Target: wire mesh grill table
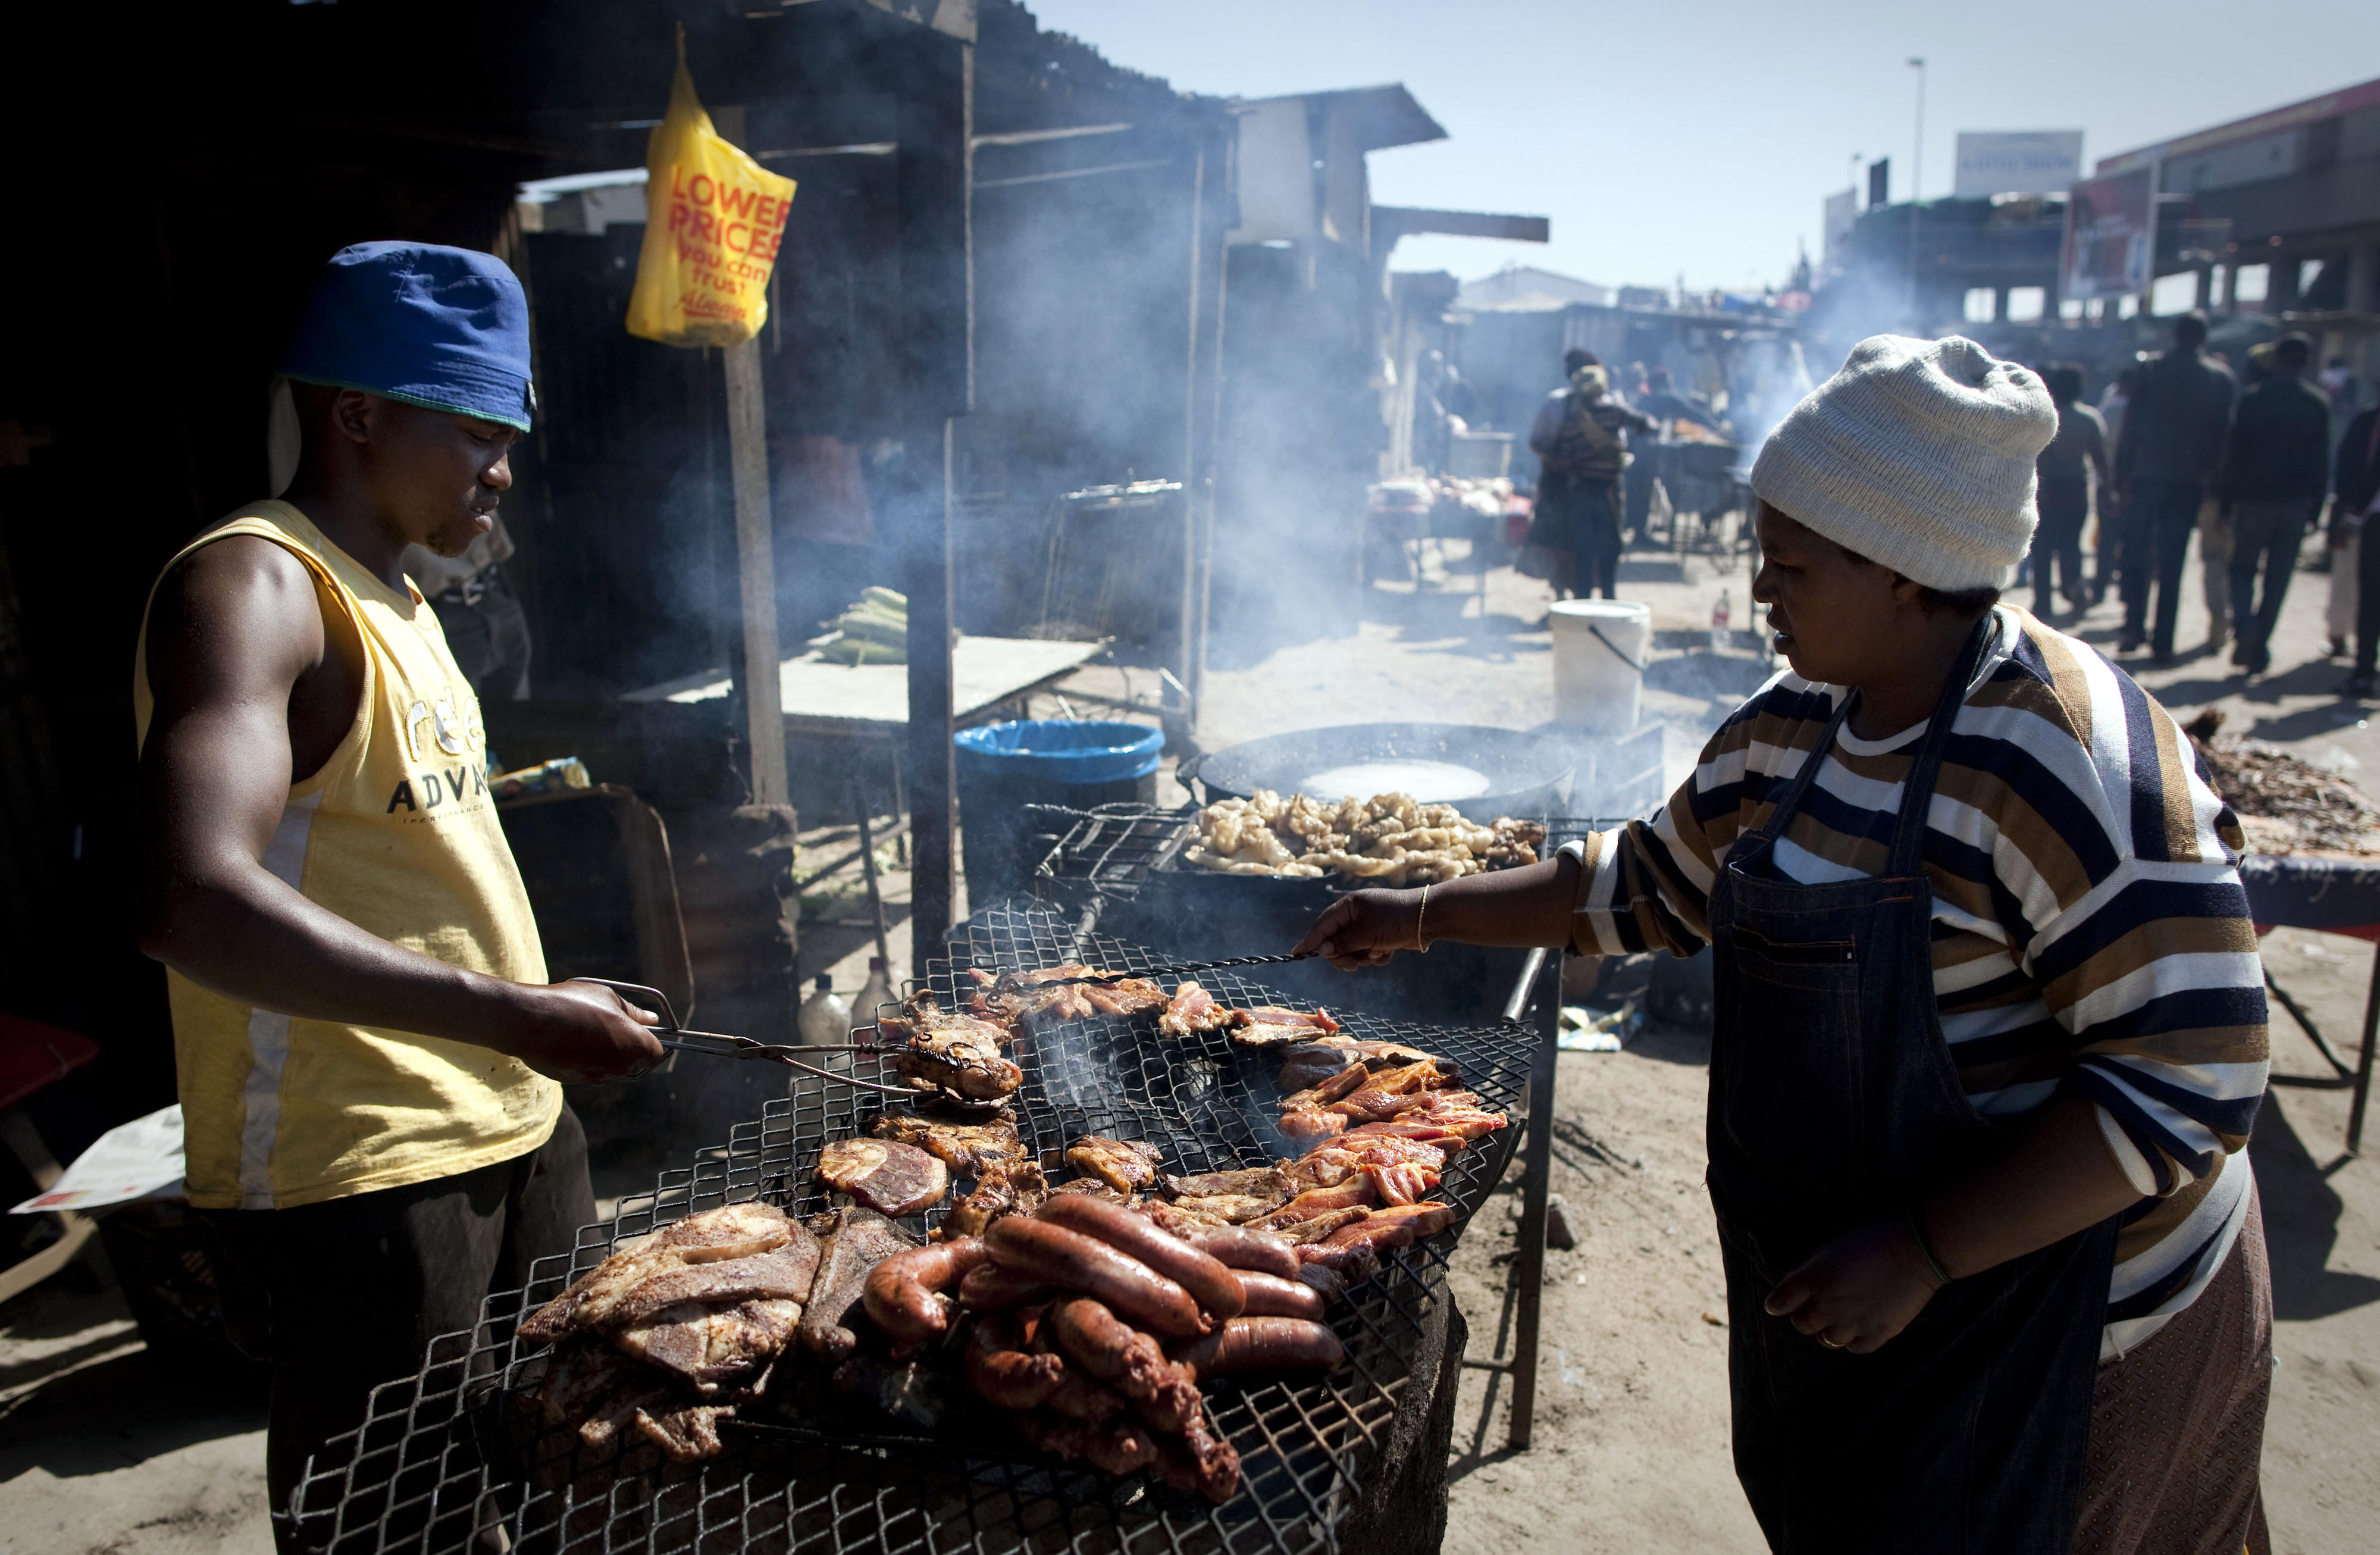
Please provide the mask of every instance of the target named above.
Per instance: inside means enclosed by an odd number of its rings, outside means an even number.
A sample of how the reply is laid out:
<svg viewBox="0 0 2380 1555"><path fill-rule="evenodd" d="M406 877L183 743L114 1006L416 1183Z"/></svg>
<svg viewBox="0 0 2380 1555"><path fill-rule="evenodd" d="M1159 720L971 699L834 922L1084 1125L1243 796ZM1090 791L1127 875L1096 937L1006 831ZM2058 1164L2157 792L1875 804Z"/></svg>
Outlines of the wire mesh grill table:
<svg viewBox="0 0 2380 1555"><path fill-rule="evenodd" d="M1449 1160L1439 1196L1458 1210L1452 1227L1384 1257L1381 1272L1330 1312L1349 1364L1324 1378L1221 1379L1207 1387L1209 1419L1244 1459L1242 1489L1220 1508L1165 1488L1144 1474L1119 1478L1035 1456L1011 1432L958 1425L939 1434L895 1424L846 1401L832 1411L722 1422L726 1452L703 1463L674 1464L645 1442L589 1450L571 1426L546 1427L526 1399L542 1378L547 1355L515 1340L516 1323L625 1242L702 1209L758 1197L804 1215L828 1207L812 1176L823 1144L865 1134L885 1099L809 1077L688 1168L663 1172L653 1195L624 1201L617 1220L581 1230L572 1257L540 1261L528 1289L492 1295L474 1331L435 1340L419 1376L376 1389L365 1424L316 1458L294 1496L310 1541L346 1555L526 1549L550 1552L1056 1550L1302 1551L1335 1549L1409 1391L1432 1386L1413 1366L1432 1311L1447 1301L1443 1270L1456 1239L1505 1169L1514 1129L1493 1135ZM1065 1146L1087 1133L1147 1141L1180 1173L1266 1164L1285 1152L1273 1125L1276 1064L1214 1037L1184 1042L1160 1036L1151 1012L1042 1027L1011 1049L1026 1077L1013 1101L1019 1134L1054 1168ZM1098 933L1066 912L1023 902L988 909L961 928L922 983L952 1008L970 966L1021 970L1075 959L1121 972L1166 965L1169 955ZM1442 1028L1351 1014L1349 1035L1415 1044L1460 1064L1463 1084L1497 1109L1513 1108L1532 1058L1530 1037L1515 1027ZM1220 1002L1269 1002L1264 987L1226 972L1201 979ZM892 1078L887 1057L850 1055L860 1077Z"/></svg>

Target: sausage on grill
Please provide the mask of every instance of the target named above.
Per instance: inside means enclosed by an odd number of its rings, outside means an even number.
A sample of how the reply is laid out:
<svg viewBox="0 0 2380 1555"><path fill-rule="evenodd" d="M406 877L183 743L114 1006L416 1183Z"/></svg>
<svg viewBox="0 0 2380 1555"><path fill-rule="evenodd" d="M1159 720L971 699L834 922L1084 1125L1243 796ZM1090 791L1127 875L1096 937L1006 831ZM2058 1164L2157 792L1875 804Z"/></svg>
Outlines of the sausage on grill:
<svg viewBox="0 0 2380 1555"><path fill-rule="evenodd" d="M1151 1220L1112 1201L1081 1194L1052 1197L1035 1212L1035 1218L1087 1233L1127 1254L1184 1288L1213 1319L1220 1321L1238 1315L1245 1306L1245 1294L1232 1270L1215 1257L1156 1225Z"/></svg>
<svg viewBox="0 0 2380 1555"><path fill-rule="evenodd" d="M912 1248L884 1258L869 1271L863 1289L863 1304L868 1316L896 1345L919 1345L939 1337L948 1329L948 1300L938 1293L989 1257L989 1249L978 1239L965 1238Z"/></svg>
<svg viewBox="0 0 2380 1555"><path fill-rule="evenodd" d="M1318 1321L1324 1317L1325 1304L1321 1292L1307 1282L1248 1270L1238 1274L1247 1300L1241 1315L1248 1317L1281 1317Z"/></svg>
<svg viewBox="0 0 2380 1555"><path fill-rule="evenodd" d="M1239 1270L1252 1270L1286 1278L1294 1278L1299 1265L1293 1245L1276 1234L1239 1226L1188 1227L1179 1233L1184 1240L1225 1265Z"/></svg>
<svg viewBox="0 0 2380 1555"><path fill-rule="evenodd" d="M985 1262L967 1271L960 1283L958 1297L960 1306L970 1310L991 1312L1011 1311L1050 1299L1057 1294L1051 1286L1033 1277L996 1262Z"/></svg>
<svg viewBox="0 0 2380 1555"><path fill-rule="evenodd" d="M1198 1379L1254 1371L1335 1369L1344 1359L1343 1348L1330 1330L1318 1323L1293 1318L1269 1316L1233 1318L1208 1337L1172 1348L1172 1358L1191 1367Z"/></svg>
<svg viewBox="0 0 2380 1555"><path fill-rule="evenodd" d="M1107 1243L1048 1221L1012 1216L995 1222L986 1239L1000 1262L1049 1283L1091 1294L1153 1332L1171 1338L1187 1338L1209 1332L1212 1326L1183 1286Z"/></svg>

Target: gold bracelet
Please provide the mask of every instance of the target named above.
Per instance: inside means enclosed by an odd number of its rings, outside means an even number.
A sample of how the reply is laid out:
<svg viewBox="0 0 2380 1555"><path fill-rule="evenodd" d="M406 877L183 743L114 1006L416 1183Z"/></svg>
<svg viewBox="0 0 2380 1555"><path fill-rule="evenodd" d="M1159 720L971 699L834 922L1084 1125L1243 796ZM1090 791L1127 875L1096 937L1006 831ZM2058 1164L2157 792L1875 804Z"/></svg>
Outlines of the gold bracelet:
<svg viewBox="0 0 2380 1555"><path fill-rule="evenodd" d="M1424 931L1430 882L1426 881L1422 888L1422 894L1416 917L1416 951L1425 954L1430 946Z"/></svg>

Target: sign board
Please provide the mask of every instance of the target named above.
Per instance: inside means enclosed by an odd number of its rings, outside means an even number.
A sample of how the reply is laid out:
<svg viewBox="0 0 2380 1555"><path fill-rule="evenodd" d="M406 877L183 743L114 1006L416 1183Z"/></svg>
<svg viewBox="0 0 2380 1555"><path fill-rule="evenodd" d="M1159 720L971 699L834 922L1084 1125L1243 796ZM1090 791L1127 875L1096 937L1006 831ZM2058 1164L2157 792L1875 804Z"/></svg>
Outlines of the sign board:
<svg viewBox="0 0 2380 1555"><path fill-rule="evenodd" d="M1828 197L1824 202L1822 262L1830 268L1841 264L1847 258L1848 243L1858 215L1858 194L1855 187Z"/></svg>
<svg viewBox="0 0 2380 1555"><path fill-rule="evenodd" d="M2069 201L2060 270L2061 298L2073 300L2145 293L2153 281L2156 169L2150 166L2073 184Z"/></svg>
<svg viewBox="0 0 2380 1555"><path fill-rule="evenodd" d="M1956 172L1953 195L1961 199L1987 198L1997 194L2039 195L2063 192L2080 176L2083 134L2080 129L2051 131L1959 132L1956 142Z"/></svg>

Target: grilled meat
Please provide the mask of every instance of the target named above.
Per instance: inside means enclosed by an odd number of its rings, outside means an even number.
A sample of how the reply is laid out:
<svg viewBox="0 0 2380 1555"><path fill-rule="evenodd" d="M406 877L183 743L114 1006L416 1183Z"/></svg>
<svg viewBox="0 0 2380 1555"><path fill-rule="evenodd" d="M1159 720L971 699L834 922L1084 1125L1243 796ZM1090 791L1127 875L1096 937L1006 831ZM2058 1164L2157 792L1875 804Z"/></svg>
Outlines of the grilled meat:
<svg viewBox="0 0 2380 1555"><path fill-rule="evenodd" d="M905 1041L908 1045L893 1056L892 1066L918 1089L940 1089L972 1101L993 1101L1011 1094L1022 1081L1021 1070L1001 1051L1010 1034L1006 1026L976 1016L942 1012L930 993L920 993L905 1002L905 1014L879 1021L880 1039Z"/></svg>
<svg viewBox="0 0 2380 1555"><path fill-rule="evenodd" d="M831 1361L841 1360L856 1348L857 1337L849 1325L857 1316L868 1273L882 1258L915 1245L892 1221L865 1209L845 1209L835 1212L825 1235L821 1258L809 1303L800 1319L799 1333L804 1348Z"/></svg>
<svg viewBox="0 0 2380 1555"><path fill-rule="evenodd" d="M1284 1171L1303 1187L1332 1187L1375 1166L1417 1165L1434 1172L1442 1169L1449 1148L1423 1139L1405 1137L1395 1134L1371 1132L1376 1125L1369 1125L1326 1140ZM1459 1150L1462 1142L1455 1140L1451 1145Z"/></svg>
<svg viewBox="0 0 2380 1555"><path fill-rule="evenodd" d="M1364 1063L1352 1041L1343 1038L1323 1038L1299 1042L1283 1050L1278 1082L1285 1091L1295 1092L1318 1086Z"/></svg>
<svg viewBox="0 0 2380 1555"><path fill-rule="evenodd" d="M1177 985L1165 1012L1160 1018L1159 1028L1161 1033L1179 1038L1206 1035L1224 1028L1232 1019L1232 1012L1216 1002L1210 994L1196 980L1185 978Z"/></svg>
<svg viewBox="0 0 2380 1555"><path fill-rule="evenodd" d="M788 1300L752 1300L722 1306L689 1300L662 1309L644 1322L616 1333L614 1342L631 1355L691 1381L699 1395L713 1395L721 1383L751 1375L774 1358L791 1338L802 1315L801 1304Z"/></svg>
<svg viewBox="0 0 2380 1555"><path fill-rule="evenodd" d="M1272 1212L1250 1223L1257 1229L1266 1230L1283 1229L1353 1207L1367 1208L1379 1202L1377 1189L1366 1176L1356 1176L1335 1187L1309 1189Z"/></svg>
<svg viewBox="0 0 2380 1555"><path fill-rule="evenodd" d="M1312 1108L1297 1108L1282 1112L1278 1126L1282 1137L1295 1147L1310 1147L1345 1129L1349 1122L1343 1114Z"/></svg>
<svg viewBox="0 0 2380 1555"><path fill-rule="evenodd" d="M949 1172L942 1160L916 1147L893 1140L868 1138L841 1140L824 1146L818 1170L819 1180L883 1215L897 1216L916 1213L940 1201L948 1189Z"/></svg>
<svg viewBox="0 0 2380 1555"><path fill-rule="evenodd" d="M979 1237L993 1221L1006 1214L1032 1212L1048 1195L1039 1163L1028 1160L985 1169L978 1178L974 1190L954 1205L945 1229L953 1235Z"/></svg>
<svg viewBox="0 0 2380 1555"><path fill-rule="evenodd" d="M1133 1202L1135 1196L1099 1178L1085 1176L1067 1179L1050 1186L1047 1192L1053 1194L1088 1193L1127 1203Z"/></svg>
<svg viewBox="0 0 2380 1555"><path fill-rule="evenodd" d="M716 1263L684 1265L646 1279L627 1292L600 1320L604 1329L620 1331L645 1323L663 1309L683 1302L717 1304L759 1300L801 1303L808 1300L820 1257L818 1243L799 1222L786 1222L792 1238L783 1246L764 1254Z"/></svg>
<svg viewBox="0 0 2380 1555"><path fill-rule="evenodd" d="M1178 1198L1193 1198L1224 1195L1261 1194L1288 1186L1282 1166L1267 1166L1181 1176L1168 1175L1164 1178L1165 1191Z"/></svg>
<svg viewBox="0 0 2380 1555"><path fill-rule="evenodd" d="M1126 1017L1168 1005L1167 998L1158 985L1147 978L1124 978L1115 983L1081 985L1080 990L1098 1013L1107 1015Z"/></svg>
<svg viewBox="0 0 2380 1555"><path fill-rule="evenodd" d="M1322 1240L1324 1249L1366 1246L1377 1254L1411 1244L1451 1224L1455 1215L1451 1206L1433 1201L1376 1210L1364 1221L1342 1228Z"/></svg>
<svg viewBox="0 0 2380 1555"><path fill-rule="evenodd" d="M644 1282L683 1268L752 1257L787 1245L795 1231L781 1209L757 1201L724 1206L689 1217L612 1255L519 1326L519 1336L532 1343L546 1342L606 1323L614 1308Z"/></svg>
<svg viewBox="0 0 2380 1555"><path fill-rule="evenodd" d="M1368 1167L1363 1175L1377 1193L1379 1202L1390 1207L1414 1206L1439 1184L1440 1173L1413 1163Z"/></svg>
<svg viewBox="0 0 2380 1555"><path fill-rule="evenodd" d="M870 1130L873 1136L924 1149L945 1163L955 1175L977 1176L992 1167L1010 1165L1026 1160L1030 1153L1018 1134L1012 1116L1004 1116L989 1123L963 1123L905 1113L887 1113L880 1116Z"/></svg>
<svg viewBox="0 0 2380 1555"><path fill-rule="evenodd" d="M1305 1247L1324 1240L1343 1228L1368 1219L1374 1211L1363 1206L1350 1206L1345 1208L1320 1213L1303 1221L1268 1228L1300 1249L1299 1257L1304 1258Z"/></svg>
<svg viewBox="0 0 2380 1555"><path fill-rule="evenodd" d="M1261 1006L1232 1011L1230 1028L1233 1044L1244 1049L1270 1050L1312 1041L1317 1036L1336 1034L1341 1028L1326 1011L1302 1012L1273 1006Z"/></svg>
<svg viewBox="0 0 2380 1555"><path fill-rule="evenodd" d="M1157 1148L1141 1142L1117 1140L1099 1136L1084 1136L1065 1151L1065 1161L1077 1171L1100 1179L1120 1191L1127 1194L1148 1189L1157 1183L1162 1157Z"/></svg>
<svg viewBox="0 0 2380 1555"><path fill-rule="evenodd" d="M1094 975L1095 970L1077 962L1025 973L995 974L978 967L967 970L973 988L968 998L969 1008L976 1015L1011 1027L1030 1029L1068 1020L1087 1018L1096 1012L1084 991L1090 985L1037 986L1054 978Z"/></svg>
<svg viewBox="0 0 2380 1555"><path fill-rule="evenodd" d="M724 1449L716 1430L716 1420L735 1415L735 1406L699 1404L654 1412L643 1406L635 1411L634 1420L639 1432L661 1448L675 1463L698 1462L719 1454Z"/></svg>

